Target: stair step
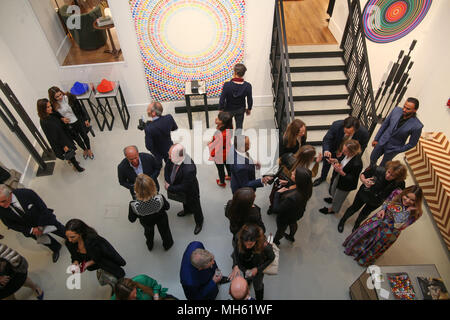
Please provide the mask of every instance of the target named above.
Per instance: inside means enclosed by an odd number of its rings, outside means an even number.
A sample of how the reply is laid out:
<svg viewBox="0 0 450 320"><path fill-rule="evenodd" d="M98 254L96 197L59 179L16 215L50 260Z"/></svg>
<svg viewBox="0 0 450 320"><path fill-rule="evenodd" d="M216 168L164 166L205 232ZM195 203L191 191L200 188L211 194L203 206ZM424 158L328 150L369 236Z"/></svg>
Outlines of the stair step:
<svg viewBox="0 0 450 320"><path fill-rule="evenodd" d="M323 138L327 132L327 130L310 130L308 126L307 137L307 144L316 145L321 145L322 143ZM320 152L319 150L316 151Z"/></svg>
<svg viewBox="0 0 450 320"><path fill-rule="evenodd" d="M289 64L291 68L294 67L298 67L317 66L333 66L340 65L344 66L345 64L342 58L338 57L332 57L330 58L320 58L298 59L289 59Z"/></svg>
<svg viewBox="0 0 450 320"><path fill-rule="evenodd" d="M297 116L302 116L321 115L345 115L349 115L352 109L348 108L346 109L331 109L315 110L295 111L294 110L294 115Z"/></svg>
<svg viewBox="0 0 450 320"><path fill-rule="evenodd" d="M299 96L295 96L293 97L293 101L305 101L324 100L328 100L343 99L347 99L349 95L350 94L336 94L334 95L317 95Z"/></svg>
<svg viewBox="0 0 450 320"><path fill-rule="evenodd" d="M301 111L316 111L326 109L326 110L335 109L349 109L350 111L350 108L347 104L347 100L342 99L340 100L326 100L304 101L298 101L294 102L294 110Z"/></svg>
<svg viewBox="0 0 450 320"><path fill-rule="evenodd" d="M299 117L297 117L304 121L309 131L311 126L314 128L318 126L329 126L335 121L344 119L348 116L340 114L339 114L328 114L324 115L307 115Z"/></svg>
<svg viewBox="0 0 450 320"><path fill-rule="evenodd" d="M309 131L318 131L322 130L326 131L331 127L331 123L330 125L317 125L307 126L308 134L309 136Z"/></svg>
<svg viewBox="0 0 450 320"><path fill-rule="evenodd" d="M342 58L344 56L343 51L326 51L322 52L289 52L289 58L292 59L304 59L323 58L338 57Z"/></svg>
<svg viewBox="0 0 450 320"><path fill-rule="evenodd" d="M297 73L291 73L291 80L294 81L309 81L330 80L347 80L347 78L344 72L342 71L332 71L328 72L324 71L325 72L319 72Z"/></svg>
<svg viewBox="0 0 450 320"><path fill-rule="evenodd" d="M340 51L341 49L339 45L340 44L334 44L330 45L310 45L292 46L288 46L288 53L307 52L314 52L335 51Z"/></svg>
<svg viewBox="0 0 450 320"><path fill-rule="evenodd" d="M312 66L294 67L290 66L290 71L291 73L300 72L319 72L338 71L344 71L345 69L345 65L329 65L325 66Z"/></svg>
<svg viewBox="0 0 450 320"><path fill-rule="evenodd" d="M293 87L292 89L292 93L294 97L297 96L309 96L326 95L347 94L348 96L348 91L345 85L327 85L325 86L315 86Z"/></svg>
<svg viewBox="0 0 450 320"><path fill-rule="evenodd" d="M338 80L318 80L298 81L293 81L291 82L293 87L315 86L323 86L342 85L346 85L348 80L346 79L342 79Z"/></svg>

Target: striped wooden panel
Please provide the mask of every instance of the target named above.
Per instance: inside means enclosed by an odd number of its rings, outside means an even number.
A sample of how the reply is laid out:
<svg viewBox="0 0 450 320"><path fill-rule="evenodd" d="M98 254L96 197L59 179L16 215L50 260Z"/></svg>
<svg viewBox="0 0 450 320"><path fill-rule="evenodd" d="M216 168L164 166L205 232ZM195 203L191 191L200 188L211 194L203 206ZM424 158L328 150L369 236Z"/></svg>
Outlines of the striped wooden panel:
<svg viewBox="0 0 450 320"><path fill-rule="evenodd" d="M410 167L412 170L416 180L423 190L425 198L443 238L450 251L450 142L442 132L431 133L432 139L428 140L421 137L416 147L406 152L406 158Z"/></svg>

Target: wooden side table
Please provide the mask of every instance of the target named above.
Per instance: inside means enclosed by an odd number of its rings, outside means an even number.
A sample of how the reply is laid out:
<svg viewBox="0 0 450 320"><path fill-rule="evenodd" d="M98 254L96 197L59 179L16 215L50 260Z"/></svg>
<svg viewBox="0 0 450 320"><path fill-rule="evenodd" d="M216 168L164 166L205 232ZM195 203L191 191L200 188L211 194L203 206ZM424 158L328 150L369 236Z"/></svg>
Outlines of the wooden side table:
<svg viewBox="0 0 450 320"><path fill-rule="evenodd" d="M96 19L93 24L93 26L95 29L102 30L106 30L111 44L112 50L108 50L110 49L104 51L105 53L109 53L113 55L117 58L121 53L122 51L121 49L117 50L113 39L111 33L110 29L114 28L115 27L114 24L111 24L103 26L98 26L97 21Z"/></svg>
<svg viewBox="0 0 450 320"><path fill-rule="evenodd" d="M199 85L198 92L192 92L191 83L191 81L187 81L185 85L185 92L186 108L188 115L189 126L191 130L192 128L192 109L190 101L191 96L203 96L204 101L204 105L203 108L205 112L206 121L206 125L208 129L209 127L209 123L208 106L207 102L206 85L205 81L198 81Z"/></svg>

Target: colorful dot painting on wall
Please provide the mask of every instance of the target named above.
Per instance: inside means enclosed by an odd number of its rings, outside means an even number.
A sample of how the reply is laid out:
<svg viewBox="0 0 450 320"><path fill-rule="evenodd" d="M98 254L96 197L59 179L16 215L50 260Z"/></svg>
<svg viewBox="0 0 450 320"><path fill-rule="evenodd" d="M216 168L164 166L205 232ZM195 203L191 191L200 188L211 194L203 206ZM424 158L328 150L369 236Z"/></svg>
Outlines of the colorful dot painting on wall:
<svg viewBox="0 0 450 320"><path fill-rule="evenodd" d="M432 0L369 0L364 9L363 16L364 32L367 38L372 41L378 43L386 43L395 41L405 36L413 30L424 18L432 4Z"/></svg>
<svg viewBox="0 0 450 320"><path fill-rule="evenodd" d="M206 80L207 95L211 97L219 97L224 82L229 80L232 75L232 67L237 63L242 62L244 53L244 30L245 0L129 0L140 50L144 65L147 83L152 99L160 101L180 100L184 99L185 83L191 80Z"/></svg>

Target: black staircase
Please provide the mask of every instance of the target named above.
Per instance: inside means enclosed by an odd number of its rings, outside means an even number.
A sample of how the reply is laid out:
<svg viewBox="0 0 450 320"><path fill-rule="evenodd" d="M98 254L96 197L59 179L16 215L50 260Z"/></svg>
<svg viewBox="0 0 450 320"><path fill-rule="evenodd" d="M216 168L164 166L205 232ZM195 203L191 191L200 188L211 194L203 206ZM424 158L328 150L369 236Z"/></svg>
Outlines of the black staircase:
<svg viewBox="0 0 450 320"><path fill-rule="evenodd" d="M283 8L283 0L277 0L276 5L272 43L271 60L274 96L275 118L277 126L280 130L280 137L283 135L288 123L296 117L300 117L306 123L308 131L308 144L321 146L323 137L333 121L343 119L348 115L352 115L360 119L363 125L372 133L376 125L376 121L373 94L364 35L361 30L361 12L358 0L349 1L350 14L341 46L307 46L289 47L289 51L286 43Z"/></svg>

